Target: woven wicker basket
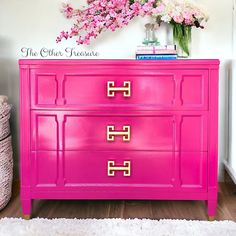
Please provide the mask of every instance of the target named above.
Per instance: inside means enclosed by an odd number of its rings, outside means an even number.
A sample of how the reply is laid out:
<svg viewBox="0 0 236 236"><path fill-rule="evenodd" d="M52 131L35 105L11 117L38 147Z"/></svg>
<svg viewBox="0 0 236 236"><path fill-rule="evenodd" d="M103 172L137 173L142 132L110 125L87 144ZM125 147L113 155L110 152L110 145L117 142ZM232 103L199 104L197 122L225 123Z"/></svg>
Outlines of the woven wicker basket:
<svg viewBox="0 0 236 236"><path fill-rule="evenodd" d="M0 96L1 103L0 106L0 210L4 208L10 200L12 187L13 169L13 161L12 154L13 156L12 148L10 132L10 128L9 121L10 115L11 105L7 104L4 96Z"/></svg>
<svg viewBox="0 0 236 236"><path fill-rule="evenodd" d="M10 114L9 114L4 117L0 119L0 141L4 139L10 135L10 126L9 122Z"/></svg>
<svg viewBox="0 0 236 236"><path fill-rule="evenodd" d="M9 121L10 115L11 105L7 104L8 103L4 103L0 105L0 141L4 139L10 135L10 128Z"/></svg>
<svg viewBox="0 0 236 236"><path fill-rule="evenodd" d="M9 115L10 114L11 106L10 104L4 103L0 103L0 120L5 117Z"/></svg>
<svg viewBox="0 0 236 236"><path fill-rule="evenodd" d="M12 149L11 136L8 137L2 141L0 141L0 210L4 208L10 200L12 187L13 169L13 160L12 156L13 154Z"/></svg>

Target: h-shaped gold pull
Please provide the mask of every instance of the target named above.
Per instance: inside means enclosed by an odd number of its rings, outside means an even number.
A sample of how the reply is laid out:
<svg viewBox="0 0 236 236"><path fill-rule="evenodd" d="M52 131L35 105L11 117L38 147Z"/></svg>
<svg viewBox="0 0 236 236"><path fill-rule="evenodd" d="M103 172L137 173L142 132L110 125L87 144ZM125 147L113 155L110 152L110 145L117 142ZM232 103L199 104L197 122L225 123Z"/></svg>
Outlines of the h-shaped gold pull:
<svg viewBox="0 0 236 236"><path fill-rule="evenodd" d="M115 82L113 81L108 81L107 84L107 96L109 97L113 97L115 96L115 92L119 91L122 92L123 92L123 96L126 97L130 97L131 95L131 82L129 81L124 81L123 83L123 87L115 87Z"/></svg>
<svg viewBox="0 0 236 236"><path fill-rule="evenodd" d="M123 126L123 131L115 131L115 126L113 125L108 125L107 128L107 141L114 141L116 135L117 136L122 136L123 141L126 142L130 141L130 126L126 125Z"/></svg>
<svg viewBox="0 0 236 236"><path fill-rule="evenodd" d="M115 171L123 171L123 176L130 176L131 170L131 162L129 161L123 161L123 166L115 166L115 161L108 161L107 170L107 175L110 176L115 176Z"/></svg>

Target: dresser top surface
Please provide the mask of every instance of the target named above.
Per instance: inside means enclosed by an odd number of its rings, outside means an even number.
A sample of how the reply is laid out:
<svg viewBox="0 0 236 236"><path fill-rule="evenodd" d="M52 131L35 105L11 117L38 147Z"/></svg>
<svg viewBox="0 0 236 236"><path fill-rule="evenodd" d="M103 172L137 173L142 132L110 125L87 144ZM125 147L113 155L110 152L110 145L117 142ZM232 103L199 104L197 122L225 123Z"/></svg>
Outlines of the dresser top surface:
<svg viewBox="0 0 236 236"><path fill-rule="evenodd" d="M20 59L19 62L20 65L68 65L66 66L73 65L78 65L82 64L87 65L115 65L113 64L120 65L146 65L159 66L163 66L194 65L199 65L197 66L206 65L219 65L220 61L217 59L188 59L166 60L143 60L143 61L132 59Z"/></svg>

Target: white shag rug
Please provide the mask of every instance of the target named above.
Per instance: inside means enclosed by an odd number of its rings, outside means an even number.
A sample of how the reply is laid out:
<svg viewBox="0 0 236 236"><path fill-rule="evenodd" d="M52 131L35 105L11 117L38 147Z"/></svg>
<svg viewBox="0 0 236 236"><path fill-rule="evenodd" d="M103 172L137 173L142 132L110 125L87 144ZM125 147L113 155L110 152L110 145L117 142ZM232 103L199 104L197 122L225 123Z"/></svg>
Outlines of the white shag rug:
<svg viewBox="0 0 236 236"><path fill-rule="evenodd" d="M215 221L211 222L205 221L170 220L159 220L137 219L130 219L126 220L120 219L103 219L99 220L93 219L86 219L82 220L78 219L51 219L53 220L36 218L31 220L26 220L14 218L4 218L0 220L0 236L236 236L236 223L232 221Z"/></svg>

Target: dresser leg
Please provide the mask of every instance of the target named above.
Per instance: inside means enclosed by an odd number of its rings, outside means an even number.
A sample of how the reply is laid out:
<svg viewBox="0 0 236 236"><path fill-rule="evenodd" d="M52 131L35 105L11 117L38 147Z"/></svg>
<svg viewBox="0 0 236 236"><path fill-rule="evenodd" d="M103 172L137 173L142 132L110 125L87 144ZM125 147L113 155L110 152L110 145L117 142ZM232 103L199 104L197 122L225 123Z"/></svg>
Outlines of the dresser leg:
<svg viewBox="0 0 236 236"><path fill-rule="evenodd" d="M26 220L30 220L30 217L32 216L28 215L23 215L23 219Z"/></svg>
<svg viewBox="0 0 236 236"><path fill-rule="evenodd" d="M28 220L30 219L31 211L32 200L30 199L23 199L25 200L21 200L22 206L23 218L27 220Z"/></svg>
<svg viewBox="0 0 236 236"><path fill-rule="evenodd" d="M215 218L216 211L217 205L217 200L209 200L207 201L208 215L208 219L209 221L213 221Z"/></svg>
<svg viewBox="0 0 236 236"><path fill-rule="evenodd" d="M214 221L215 220L215 216L208 216L208 221Z"/></svg>

